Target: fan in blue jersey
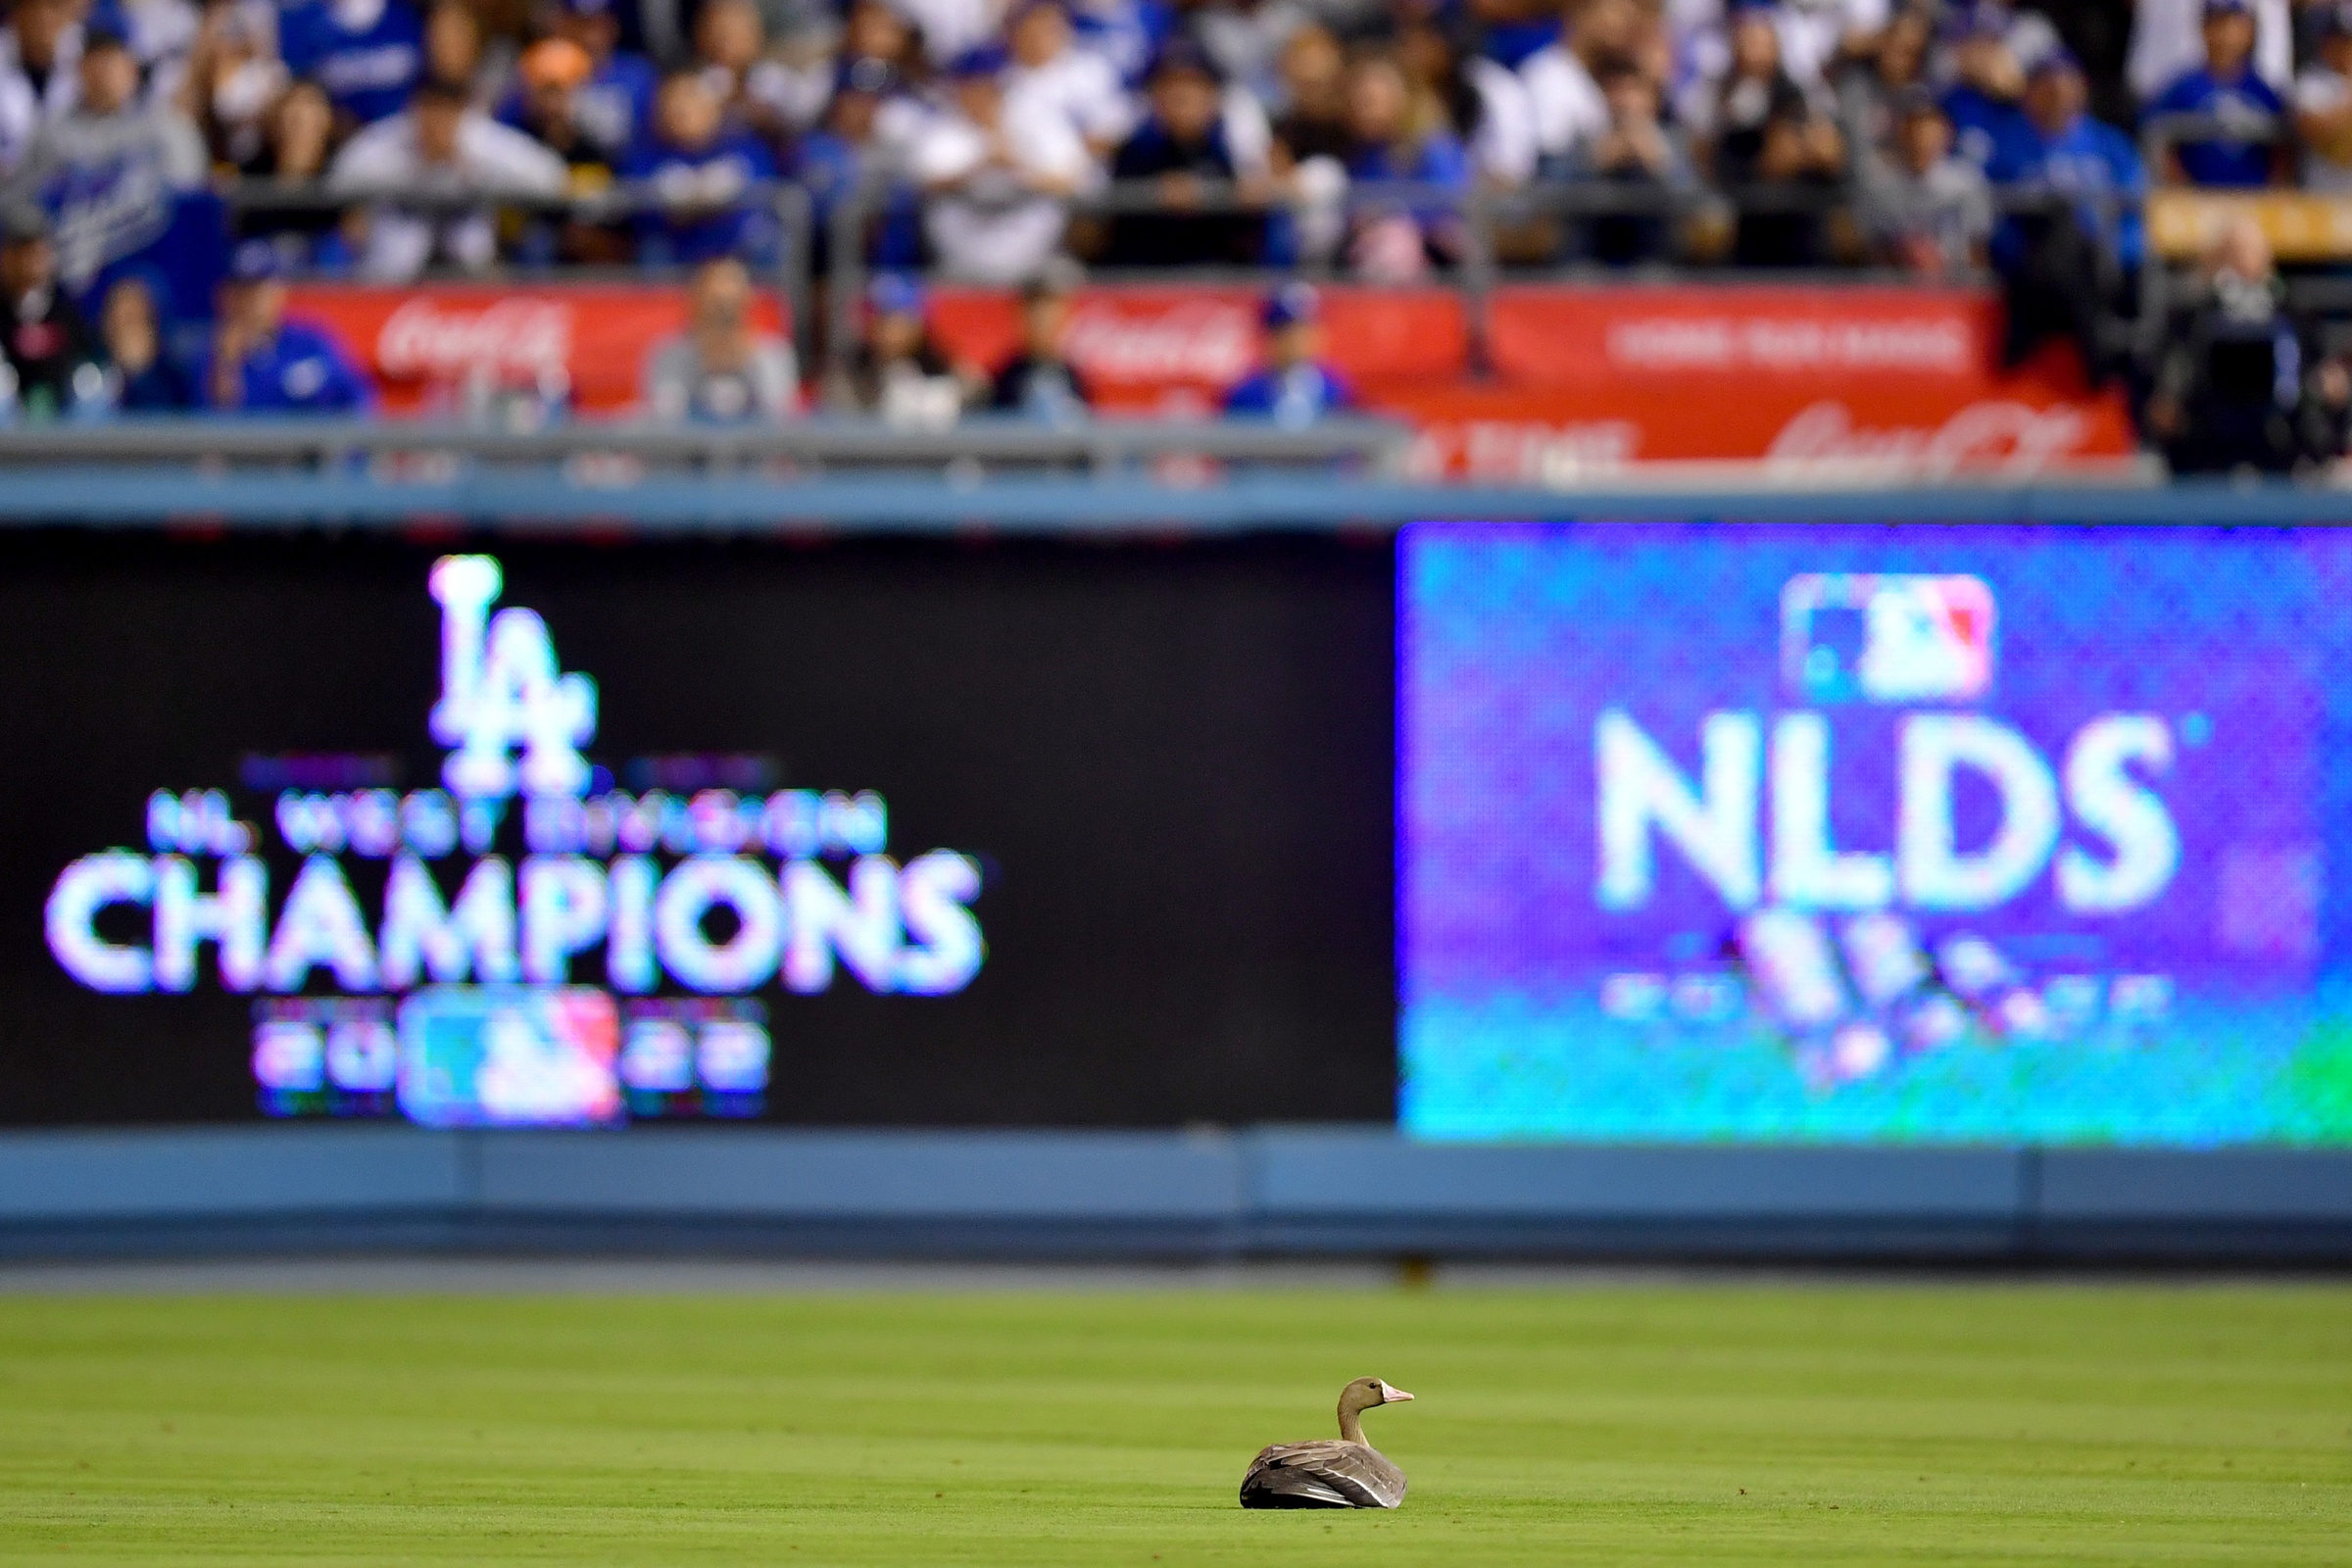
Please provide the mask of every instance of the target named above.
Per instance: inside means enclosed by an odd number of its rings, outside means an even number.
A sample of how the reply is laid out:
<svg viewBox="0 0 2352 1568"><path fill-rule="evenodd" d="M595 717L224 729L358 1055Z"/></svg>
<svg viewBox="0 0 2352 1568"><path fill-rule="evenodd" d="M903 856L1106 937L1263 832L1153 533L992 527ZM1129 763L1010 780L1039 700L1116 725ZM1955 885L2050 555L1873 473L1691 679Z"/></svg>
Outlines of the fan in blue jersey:
<svg viewBox="0 0 2352 1568"><path fill-rule="evenodd" d="M266 414L364 414L373 406L372 386L330 333L286 316L281 258L270 241L256 239L238 246L221 288L220 315L214 344L196 369L196 392L206 409Z"/></svg>
<svg viewBox="0 0 2352 1568"><path fill-rule="evenodd" d="M1267 417L1283 425L1303 425L1330 416L1351 412L1358 404L1349 383L1320 360L1323 344L1319 295L1305 283L1291 283L1278 290L1266 300L1261 317L1266 330L1266 365L1232 388L1223 403L1227 414Z"/></svg>
<svg viewBox="0 0 2352 1568"><path fill-rule="evenodd" d="M2073 54L2059 48L2037 62L2028 78L2025 102L2026 141L2015 164L1994 170L1995 180L2006 185L2046 188L2078 199L2075 212L2083 232L2112 246L2122 269L2137 269L2145 246L2138 206L2147 184L2144 167L2132 137L2086 113L2087 89L2082 70ZM1995 256L2005 267L2015 258L2018 226L2011 221L1995 236Z"/></svg>
<svg viewBox="0 0 2352 1568"><path fill-rule="evenodd" d="M106 285L129 266L152 262L159 281L169 286L178 259L170 254L176 238L183 250L197 243L189 234L173 232L183 207L204 204L205 150L195 128L167 102L139 96L140 71L122 16L110 7L95 11L84 25L77 75L78 100L71 111L42 126L8 181L9 196L39 203L52 215L59 276L87 314ZM179 314L201 309L201 297L176 302Z"/></svg>
<svg viewBox="0 0 2352 1568"><path fill-rule="evenodd" d="M839 205L869 180L887 176L897 166L896 150L908 144L929 111L908 90L896 65L876 56L860 56L844 61L837 69L834 92L819 122L794 141L787 172L809 193L814 233L828 236ZM901 181L882 190L880 212L869 216L867 261L881 270L904 270L918 267L921 259L921 207L917 195ZM830 261L825 248L819 247L816 259L821 267Z"/></svg>
<svg viewBox="0 0 2352 1568"><path fill-rule="evenodd" d="M700 72L684 70L671 74L662 84L653 135L641 142L625 163L622 173L632 182L645 184L662 206L635 218L640 262L694 265L727 254L757 259L772 253L777 240L777 221L756 187L776 178L775 162L764 144L748 132L726 125L716 94Z"/></svg>
<svg viewBox="0 0 2352 1568"><path fill-rule="evenodd" d="M2013 208L1995 228L1990 253L2007 285L2005 362L2015 364L2052 336L2072 340L2095 384L2115 369L2101 334L2100 321L2112 307L2111 284L2128 290L2145 250L2139 204L2147 180L2132 140L2085 113L2086 85L2080 65L2062 49L2036 63L2024 94L2030 145L2017 167L2001 170L2002 183L2015 190L2046 192L2056 201Z"/></svg>
<svg viewBox="0 0 2352 1568"><path fill-rule="evenodd" d="M2007 38L2008 13L1995 5L1978 5L1960 13L1951 57L1956 79L1940 98L1940 107L1953 129L1953 150L1996 182L2009 177L2030 156L2031 133L2018 103L2020 72Z"/></svg>
<svg viewBox="0 0 2352 1568"><path fill-rule="evenodd" d="M2206 0L2202 19L2207 64L2177 78L2146 110L2151 122L2180 116L2212 122L2211 127L2174 145L2167 174L2201 187L2263 187L2286 173L2285 108L2277 91L2253 70L2257 24L2246 0Z"/></svg>
<svg viewBox="0 0 2352 1568"><path fill-rule="evenodd" d="M405 107L423 71L423 20L414 0L305 0L286 9L278 22L279 51L293 76L318 80L339 114L364 124L387 118Z"/></svg>

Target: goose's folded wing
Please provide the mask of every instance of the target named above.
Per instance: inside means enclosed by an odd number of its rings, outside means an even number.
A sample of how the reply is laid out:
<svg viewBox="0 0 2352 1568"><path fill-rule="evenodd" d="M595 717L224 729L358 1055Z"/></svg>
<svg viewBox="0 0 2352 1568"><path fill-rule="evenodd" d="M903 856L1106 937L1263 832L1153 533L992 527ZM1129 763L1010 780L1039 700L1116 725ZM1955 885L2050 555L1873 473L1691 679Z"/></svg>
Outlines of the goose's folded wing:
<svg viewBox="0 0 2352 1568"><path fill-rule="evenodd" d="M1296 1505L1310 1505L1394 1508L1401 1501L1406 1487L1403 1475L1394 1464L1366 1446L1343 1442L1326 1441L1272 1446L1260 1453L1244 1478L1242 1493L1245 1503L1255 1497L1297 1499Z"/></svg>

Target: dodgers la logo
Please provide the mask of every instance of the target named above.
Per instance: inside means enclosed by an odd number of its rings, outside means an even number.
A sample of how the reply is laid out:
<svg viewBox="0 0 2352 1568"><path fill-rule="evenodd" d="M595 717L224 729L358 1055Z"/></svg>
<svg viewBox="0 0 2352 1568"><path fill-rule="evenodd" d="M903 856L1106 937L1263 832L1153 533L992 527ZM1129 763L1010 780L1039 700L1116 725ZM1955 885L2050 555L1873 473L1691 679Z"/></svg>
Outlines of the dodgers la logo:
<svg viewBox="0 0 2352 1568"><path fill-rule="evenodd" d="M535 612L513 606L488 614L504 587L498 562L484 556L453 556L437 562L429 577L430 592L442 610L442 693L429 717L430 732L442 744L456 748L443 766L445 783L462 798L503 798L520 791L527 795L578 795L587 787L591 771L579 749L594 740L597 716L596 687L584 673L560 673L553 642L543 619Z"/></svg>

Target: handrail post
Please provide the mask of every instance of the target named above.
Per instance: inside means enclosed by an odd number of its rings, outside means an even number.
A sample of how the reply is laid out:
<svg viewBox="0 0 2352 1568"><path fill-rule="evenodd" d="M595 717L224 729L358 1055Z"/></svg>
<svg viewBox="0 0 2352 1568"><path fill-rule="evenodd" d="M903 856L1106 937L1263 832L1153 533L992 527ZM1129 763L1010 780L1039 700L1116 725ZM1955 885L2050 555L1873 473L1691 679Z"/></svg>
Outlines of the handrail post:
<svg viewBox="0 0 2352 1568"><path fill-rule="evenodd" d="M776 215L783 233L777 264L777 285L788 312L796 366L804 375L810 366L815 340L814 324L810 318L811 304L810 273L812 204L806 188L793 181L778 181L773 193Z"/></svg>
<svg viewBox="0 0 2352 1568"><path fill-rule="evenodd" d="M1497 269L1494 224L1495 213L1489 192L1474 182L1461 198L1465 249L1457 285L1462 301L1469 345L1470 369L1473 375L1483 379L1489 371L1489 306Z"/></svg>
<svg viewBox="0 0 2352 1568"><path fill-rule="evenodd" d="M876 171L866 171L837 202L829 216L827 238L828 324L826 348L827 379L847 379L854 366L858 310L865 287L865 238L872 202L887 188L887 176Z"/></svg>

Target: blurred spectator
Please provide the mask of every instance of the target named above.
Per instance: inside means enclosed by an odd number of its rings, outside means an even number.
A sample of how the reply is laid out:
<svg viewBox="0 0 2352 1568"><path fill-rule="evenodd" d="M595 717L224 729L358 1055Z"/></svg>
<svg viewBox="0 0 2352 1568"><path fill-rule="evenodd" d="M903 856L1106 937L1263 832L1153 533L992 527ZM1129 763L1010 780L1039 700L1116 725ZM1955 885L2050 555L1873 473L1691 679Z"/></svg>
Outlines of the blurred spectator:
<svg viewBox="0 0 2352 1568"><path fill-rule="evenodd" d="M1348 141L1342 162L1350 182L1406 181L1459 191L1469 185L1469 164L1460 142L1444 126L1414 128L1406 120L1409 100L1404 73L1393 55L1375 50L1358 56L1349 66L1346 86ZM1453 206L1439 199L1420 198L1358 206L1348 241L1351 265L1371 276L1394 279L1420 275L1433 259L1450 259L1461 249L1460 216Z"/></svg>
<svg viewBox="0 0 2352 1568"><path fill-rule="evenodd" d="M843 26L840 53L842 60L883 59L899 71L902 81L913 85L928 77L928 59L912 24L885 0L851 0Z"/></svg>
<svg viewBox="0 0 2352 1568"><path fill-rule="evenodd" d="M1176 33L1176 7L1165 0L1070 0L1070 16L1078 47L1106 60L1122 83L1139 83L1160 48Z"/></svg>
<svg viewBox="0 0 2352 1568"><path fill-rule="evenodd" d="M1277 172L1287 174L1305 162L1322 157L1338 162L1348 146L1345 54L1335 36L1321 25L1299 26L1280 52L1281 112L1272 124ZM1212 58L1228 74L1234 68L1213 54Z"/></svg>
<svg viewBox="0 0 2352 1568"><path fill-rule="evenodd" d="M2020 104L2025 85L2024 73L2007 39L2008 18L2005 9L1979 3L1962 13L1951 61L1956 78L1940 100L1953 128L1956 152L1997 180L2031 157L2030 139Z"/></svg>
<svg viewBox="0 0 2352 1568"><path fill-rule="evenodd" d="M172 225L175 196L199 185L207 172L204 147L194 127L166 102L137 103L139 69L118 16L100 12L85 25L78 67L78 99L74 109L40 129L9 182L10 195L39 201L55 215L58 269L65 286L79 297L95 287L110 269L138 257L164 237Z"/></svg>
<svg viewBox="0 0 2352 1568"><path fill-rule="evenodd" d="M754 188L776 177L775 164L765 145L748 131L726 126L717 95L702 73L686 70L672 73L662 84L653 135L639 145L623 169L628 178L649 185L662 208L636 216L640 261L660 265L693 264L732 253L761 259L772 252L776 239L775 220Z"/></svg>
<svg viewBox="0 0 2352 1568"><path fill-rule="evenodd" d="M1269 417L1283 425L1300 425L1356 409L1356 396L1344 378L1322 361L1323 343L1319 295L1305 283L1291 283L1270 294L1261 311L1267 364L1229 390L1223 406L1230 415Z"/></svg>
<svg viewBox="0 0 2352 1568"><path fill-rule="evenodd" d="M215 337L193 379L205 407L215 410L284 414L366 413L373 406L372 388L330 334L315 326L286 318L282 264L275 250L266 242L246 241L236 249L221 286Z"/></svg>
<svg viewBox="0 0 2352 1568"><path fill-rule="evenodd" d="M584 131L595 143L614 149L615 158L624 158L651 129L660 80L652 64L641 55L619 50L620 24L614 8L619 0L560 0L553 35L581 47L588 55L592 68L574 102L574 113Z"/></svg>
<svg viewBox="0 0 2352 1568"><path fill-rule="evenodd" d="M60 288L49 220L39 208L19 201L0 209L0 327L5 329L4 379L0 379L0 418L42 420L103 406L105 390L99 347L80 313Z"/></svg>
<svg viewBox="0 0 2352 1568"><path fill-rule="evenodd" d="M1023 0L1012 12L1006 26L1010 63L1004 83L1008 104L1034 100L1037 111L1062 115L1097 159L1107 157L1133 129L1136 115L1118 74L1102 55L1076 48L1066 0Z"/></svg>
<svg viewBox="0 0 2352 1568"><path fill-rule="evenodd" d="M1777 8L1776 28L1780 35L1785 63L1792 77L1808 86L1833 81L1846 66L1868 60L1878 47L1890 16L1889 0L1787 0Z"/></svg>
<svg viewBox="0 0 2352 1568"><path fill-rule="evenodd" d="M1298 206L1269 214L1266 248L1268 261L1326 260L1338 250L1345 228L1346 157L1350 144L1347 122L1346 59L1335 36L1322 25L1300 25L1281 51L1282 113L1272 125L1267 161L1278 187Z"/></svg>
<svg viewBox="0 0 2352 1568"><path fill-rule="evenodd" d="M1991 226L1990 195L1984 175L1974 164L1952 153L1952 129L1936 99L1920 90L1903 104L1891 154L1871 154L1866 165L1861 211L1862 225L1878 258L1927 279L1962 275L1984 265Z"/></svg>
<svg viewBox="0 0 2352 1568"><path fill-rule="evenodd" d="M1022 300L1022 347L994 376L990 401L995 409L1061 424L1087 417L1093 399L1085 378L1064 353L1063 345L1080 277L1076 266L1058 259L1047 265L1024 286Z"/></svg>
<svg viewBox="0 0 2352 1568"><path fill-rule="evenodd" d="M1474 175L1489 187L1508 189L1525 183L1535 172L1538 151L1531 97L1518 75L1477 53L1458 25L1443 25L1435 16L1408 13L1397 29L1396 56L1408 84L1407 125L1414 133L1446 132L1464 143Z"/></svg>
<svg viewBox="0 0 2352 1568"><path fill-rule="evenodd" d="M2309 190L2337 195L2352 194L2352 0L2333 0L2319 10L2316 58L2296 79L2293 92L2296 125L2304 150L2302 184Z"/></svg>
<svg viewBox="0 0 2352 1568"><path fill-rule="evenodd" d="M1516 70L1537 53L1559 38L1562 7L1554 0L1467 0L1464 10L1485 29L1487 54L1507 69Z"/></svg>
<svg viewBox="0 0 2352 1568"><path fill-rule="evenodd" d="M184 369L166 348L155 297L144 279L133 276L117 283L107 294L100 319L112 403L122 412L139 414L183 412L195 406L194 390Z"/></svg>
<svg viewBox="0 0 2352 1568"><path fill-rule="evenodd" d="M577 194L608 188L627 148L600 133L607 127L581 111L582 94L595 69L587 52L568 38L551 36L532 45L518 60L517 87L498 116L501 122L528 136L563 161L568 172L568 187Z"/></svg>
<svg viewBox="0 0 2352 1568"><path fill-rule="evenodd" d="M775 334L757 330L750 319L754 294L750 276L740 260L726 256L702 263L691 280L691 323L686 331L656 346L644 370L644 398L652 416L662 420L719 424L779 421L801 412L797 360L789 343Z"/></svg>
<svg viewBox="0 0 2352 1568"><path fill-rule="evenodd" d="M2127 72L2131 88L2142 101L2154 100L2172 83L2205 62L2207 51L2201 32L2205 0L2132 0L2132 24ZM2252 7L2256 29L2252 61L2255 72L2276 89L2284 90L2291 82L2294 47L2291 0L2254 0Z"/></svg>
<svg viewBox="0 0 2352 1568"><path fill-rule="evenodd" d="M2104 380L2108 361L2097 330L2109 284L2126 289L2141 261L2143 230L2136 203L2146 188L2145 172L2132 138L2087 115L2085 78L2070 53L2057 49L2037 62L2026 85L2025 110L2031 137L2016 165L1996 171L1996 180L2026 191L2038 189L2062 200L2057 211L2016 212L1997 224L1991 252L2008 289L2007 359L2013 364L2052 333L2074 338L2094 380ZM2102 266L2101 250L2113 258L2114 270Z"/></svg>
<svg viewBox="0 0 2352 1568"><path fill-rule="evenodd" d="M1659 198L1652 209L1601 214L1583 223L1585 254L1606 265L1625 266L1657 260L1667 252L1672 212L1664 198L1688 189L1693 179L1690 163L1674 132L1662 123L1658 84L1628 59L1604 64L1599 82L1608 116L1604 128L1579 142L1568 169L1575 178Z"/></svg>
<svg viewBox="0 0 2352 1568"><path fill-rule="evenodd" d="M472 107L462 88L430 78L418 86L409 110L368 127L344 147L331 165L327 185L338 194L369 200L360 268L373 279L411 279L436 263L478 270L496 260L495 203L501 198L561 198L568 178L563 160L528 137Z"/></svg>
<svg viewBox="0 0 2352 1568"><path fill-rule="evenodd" d="M501 122L529 137L564 162L567 190L575 197L591 197L611 190L627 148L604 140L600 132L611 123L606 118L582 113L582 95L595 68L586 50L566 36L544 37L522 53L517 68L518 87L499 116ZM631 241L625 225L593 221L575 215L537 217L524 226L522 246L528 260L544 261L556 259L611 265L631 261Z"/></svg>
<svg viewBox="0 0 2352 1568"><path fill-rule="evenodd" d="M1223 76L1275 110L1295 108L1291 54L1304 33L1317 35L1308 48L1328 51L1328 79L1335 94L1344 59L1336 38L1302 0L1221 0L1186 8L1186 31L1200 45Z"/></svg>
<svg viewBox="0 0 2352 1568"><path fill-rule="evenodd" d="M2286 310L2267 240L2258 224L2243 220L2228 227L2207 257L2198 296L2168 330L2147 412L2147 425L2161 440L2176 473L2226 472L2243 468L2284 473L2302 454L2297 422L2303 378L2301 335Z"/></svg>
<svg viewBox="0 0 2352 1568"><path fill-rule="evenodd" d="M267 138L269 115L286 89L288 78L267 17L237 0L218 0L205 11L187 62L181 103L204 136L213 163L240 168L257 159Z"/></svg>
<svg viewBox="0 0 2352 1568"><path fill-rule="evenodd" d="M467 0L434 0L425 18L423 36L423 77L459 91L477 107L489 108L501 98L513 56L494 60L486 50L481 22Z"/></svg>
<svg viewBox="0 0 2352 1568"><path fill-rule="evenodd" d="M413 0L299 0L280 13L278 24L279 53L292 75L316 79L324 88L340 119L363 125L400 114L423 74L423 18Z"/></svg>
<svg viewBox="0 0 2352 1568"><path fill-rule="evenodd" d="M2215 128L2170 144L2162 173L2167 182L2184 182L2207 187L2255 187L2287 177L2291 172L2290 147L2281 139L2286 128L2284 105L2278 94L2252 68L2257 26L2246 0L2204 0L2205 64L2180 75L2147 108L2150 121L2192 116L2216 122Z"/></svg>
<svg viewBox="0 0 2352 1568"><path fill-rule="evenodd" d="M1834 192L1844 175L1844 142L1833 119L1783 69L1779 34L1769 7L1744 4L1732 18L1731 62L1714 97L1712 172L1740 204L1733 246L1733 260L1743 266L1809 267L1824 261L1824 218L1827 204L1809 198Z"/></svg>
<svg viewBox="0 0 2352 1568"><path fill-rule="evenodd" d="M845 61L822 122L795 143L789 174L809 192L817 234L829 238L837 207L866 181L884 181L903 167L907 149L922 126L924 110L904 88L898 67L876 56ZM920 264L920 208L911 191L898 184L886 187L862 252L873 265L896 270ZM830 245L821 242L813 256L820 267L830 264Z"/></svg>
<svg viewBox="0 0 2352 1568"><path fill-rule="evenodd" d="M722 113L733 125L750 130L773 150L818 118L832 87L830 66L813 77L770 55L761 12L756 0L704 0L695 22L696 50L705 79L722 106Z"/></svg>
<svg viewBox="0 0 2352 1568"><path fill-rule="evenodd" d="M969 389L931 340L921 286L900 273L878 275L868 288L862 336L844 374L838 373L828 382L827 403L837 411L874 415L894 424L921 428L942 428L957 420Z"/></svg>
<svg viewBox="0 0 2352 1568"><path fill-rule="evenodd" d="M1641 15L1633 0L1586 0L1581 9L1573 8L1573 26L1564 35L1529 56L1517 69L1526 94L1539 160L1554 176L1566 172L1577 162L1579 145L1607 131L1610 118L1598 74L1615 66L1635 64Z"/></svg>
<svg viewBox="0 0 2352 1568"><path fill-rule="evenodd" d="M1148 81L1150 113L1117 152L1110 172L1117 180L1155 180L1162 208L1179 211L1199 207L1205 184L1223 182L1244 186L1243 196L1262 200L1271 193L1262 174L1248 177L1233 150L1223 110L1222 90L1207 55L1181 37L1162 49ZM1119 216L1112 224L1106 259L1120 265L1160 266L1250 263L1263 251L1264 219L1248 214L1182 216L1132 213Z"/></svg>
<svg viewBox="0 0 2352 1568"><path fill-rule="evenodd" d="M324 179L333 134L332 110L323 90L316 82L296 81L279 97L265 123L266 139L256 155L239 169L250 179L270 180L301 190ZM270 237L290 265L334 270L351 266L354 256L343 230L358 227L363 220L326 206L274 208L249 205L239 212L236 226L240 237Z"/></svg>
<svg viewBox="0 0 2352 1568"><path fill-rule="evenodd" d="M1025 277L1058 248L1067 216L1061 199L1075 191L1093 170L1084 144L1065 117L1035 99L1007 100L1001 80L1006 62L999 50L977 50L958 58L950 71L953 102L936 115L911 152L912 174L931 198L926 215L926 231L943 270L962 278L1003 283Z"/></svg>
<svg viewBox="0 0 2352 1568"><path fill-rule="evenodd" d="M996 38L1003 8L994 0L892 0L898 9L913 23L930 61L942 67L976 49L992 45Z"/></svg>
<svg viewBox="0 0 2352 1568"><path fill-rule="evenodd" d="M1933 40L1933 23L1928 11L1907 8L1889 21L1870 61L1841 74L1838 84L1839 117L1860 155L1873 151L1890 157L1895 150L1899 124L1909 100L1927 88L1930 46Z"/></svg>
<svg viewBox="0 0 2352 1568"><path fill-rule="evenodd" d="M78 98L77 63L82 43L75 0L14 0L0 33L0 174L20 164L39 128L64 117Z"/></svg>
<svg viewBox="0 0 2352 1568"><path fill-rule="evenodd" d="M176 101L184 82L187 65L202 24L197 0L95 0L85 11L85 20L103 8L120 12L130 47L141 66L145 90L161 98Z"/></svg>

